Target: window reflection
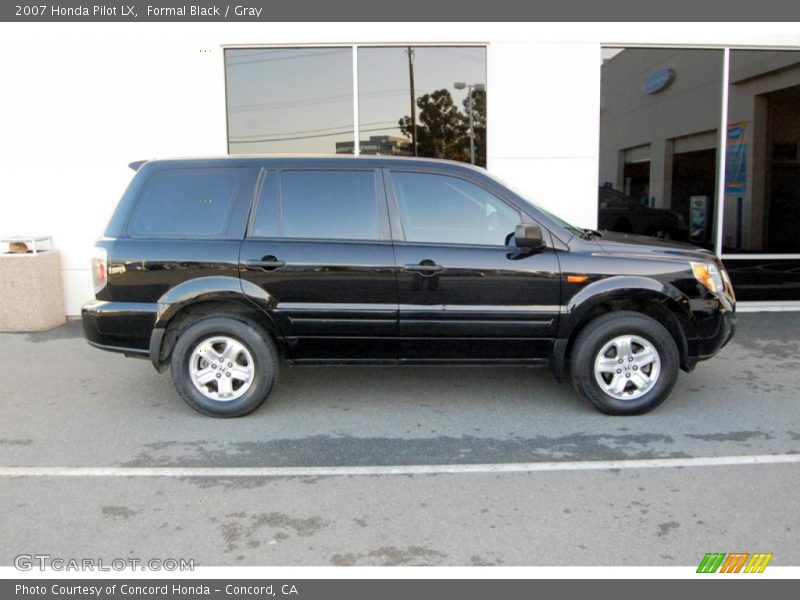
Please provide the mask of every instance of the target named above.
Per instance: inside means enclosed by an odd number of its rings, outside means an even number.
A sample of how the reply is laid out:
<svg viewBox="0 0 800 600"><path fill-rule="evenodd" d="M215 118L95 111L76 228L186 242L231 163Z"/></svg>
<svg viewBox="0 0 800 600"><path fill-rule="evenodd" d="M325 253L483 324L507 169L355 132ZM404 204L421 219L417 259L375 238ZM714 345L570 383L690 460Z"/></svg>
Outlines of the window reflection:
<svg viewBox="0 0 800 600"><path fill-rule="evenodd" d="M281 208L284 237L291 238L375 240L379 238L379 223L375 176L374 171L285 171L281 173Z"/></svg>
<svg viewBox="0 0 800 600"><path fill-rule="evenodd" d="M404 172L393 172L392 177L405 237L408 242L465 244L470 245L506 245L520 220L520 214L484 189L462 179L435 174Z"/></svg>
<svg viewBox="0 0 800 600"><path fill-rule="evenodd" d="M723 250L730 253L800 253L800 240L797 234L797 224L800 220L800 100L800 51L766 51L732 50L730 55L728 120L724 209Z"/></svg>
<svg viewBox="0 0 800 600"><path fill-rule="evenodd" d="M229 49L225 51L226 88L229 154L269 153L296 153L329 154L346 151L337 147L337 143L353 139L352 48L271 48L267 49Z"/></svg>
<svg viewBox="0 0 800 600"><path fill-rule="evenodd" d="M358 49L359 107L358 142L360 154L432 157L486 165L486 49L482 47L415 47L371 47ZM265 153L354 154L356 142L353 124L352 48L300 48L230 49L225 51L226 86L229 154Z"/></svg>
<svg viewBox="0 0 800 600"><path fill-rule="evenodd" d="M223 236L234 200L248 174L246 169L227 168L165 170L154 176L143 194L135 210L130 227L130 233L146 237L169 237L180 238L191 237L214 238Z"/></svg>
<svg viewBox="0 0 800 600"><path fill-rule="evenodd" d="M486 166L486 50L482 47L417 47L381 47L359 48L358 53L360 152L364 154L404 155L451 159ZM337 151L352 151L353 142L337 144Z"/></svg>
<svg viewBox="0 0 800 600"><path fill-rule="evenodd" d="M681 240L711 249L714 245L715 207L723 54L718 50L667 49L604 49L601 91L600 184L598 221L600 228ZM630 198L629 209L614 208L622 202L610 203L603 200L613 193Z"/></svg>

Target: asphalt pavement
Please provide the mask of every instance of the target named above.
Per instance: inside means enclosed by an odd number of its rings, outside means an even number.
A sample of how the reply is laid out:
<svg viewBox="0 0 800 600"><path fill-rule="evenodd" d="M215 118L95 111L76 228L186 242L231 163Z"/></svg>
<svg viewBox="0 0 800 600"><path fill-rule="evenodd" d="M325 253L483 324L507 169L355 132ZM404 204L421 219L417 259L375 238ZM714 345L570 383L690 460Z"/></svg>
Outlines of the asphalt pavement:
<svg viewBox="0 0 800 600"><path fill-rule="evenodd" d="M800 312L741 314L736 338L716 358L681 376L671 397L652 414L617 419L599 414L545 368L441 367L285 368L272 398L258 411L242 419L220 420L197 415L175 394L168 374L158 374L147 362L95 350L87 345L76 322L41 334L0 334L4 371L0 388L0 467L28 468L24 476L7 469L0 477L0 564L8 566L19 553L43 553L70 558L194 558L196 565L697 565L706 552L773 552L773 565L800 565L800 463L690 465L697 458L796 455L800 447ZM356 467L373 467L369 475L327 473L293 476L228 476L226 469ZM560 463L676 460L651 468L559 470ZM108 468L108 474L49 475L46 468ZM129 476L133 469L178 469L174 476ZM472 466L473 472L423 472L426 465ZM505 472L502 467L521 463L553 467L546 471ZM192 477L180 469L220 467L219 476ZM419 472L391 474L396 465L419 465Z"/></svg>

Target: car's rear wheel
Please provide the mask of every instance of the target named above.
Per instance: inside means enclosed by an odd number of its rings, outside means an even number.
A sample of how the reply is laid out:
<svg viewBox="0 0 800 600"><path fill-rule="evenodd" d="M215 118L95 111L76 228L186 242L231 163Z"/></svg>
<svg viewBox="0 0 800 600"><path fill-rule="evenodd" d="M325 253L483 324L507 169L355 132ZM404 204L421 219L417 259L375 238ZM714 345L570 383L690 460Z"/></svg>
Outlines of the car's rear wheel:
<svg viewBox="0 0 800 600"><path fill-rule="evenodd" d="M580 333L575 341L571 363L573 385L581 396L588 400L599 410L607 414L624 415L642 414L655 408L667 398L677 379L679 367L679 354L674 340L668 331L657 321L645 315L629 311L621 311L606 314L590 322Z"/></svg>
<svg viewBox="0 0 800 600"><path fill-rule="evenodd" d="M249 323L230 317L209 317L196 322L186 329L177 340L171 359L171 373L174 384L181 397L193 408L206 415L218 417L235 417L250 413L263 403L271 391L275 381L278 367L277 352L271 339Z"/></svg>

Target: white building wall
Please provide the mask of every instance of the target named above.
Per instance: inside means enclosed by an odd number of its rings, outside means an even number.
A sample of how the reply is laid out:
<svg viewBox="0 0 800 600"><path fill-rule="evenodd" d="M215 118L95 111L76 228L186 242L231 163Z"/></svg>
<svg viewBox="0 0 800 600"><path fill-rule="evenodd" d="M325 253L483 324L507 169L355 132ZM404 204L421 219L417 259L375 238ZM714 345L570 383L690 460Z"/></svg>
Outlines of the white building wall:
<svg viewBox="0 0 800 600"><path fill-rule="evenodd" d="M81 304L93 297L89 265L94 242L102 233L113 209L133 174L127 166L133 160L154 157L219 154L226 152L224 89L221 52L201 36L182 35L173 28L161 25L142 27L6 27L0 36L0 76L4 89L0 103L0 129L3 140L0 149L0 235L52 233L55 247L62 253L66 314L79 315Z"/></svg>
<svg viewBox="0 0 800 600"><path fill-rule="evenodd" d="M600 44L562 43L495 43L490 46L487 104L487 168L516 189L569 222L592 228L596 226L597 210L597 173L599 140Z"/></svg>
<svg viewBox="0 0 800 600"><path fill-rule="evenodd" d="M126 164L142 158L225 154L226 148L222 46L240 44L269 45L279 44L482 43L488 44L488 169L550 210L579 225L594 226L596 215L600 77L600 47L602 43L799 44L800 38L791 24L765 25L727 24L716 29L705 24L630 28L630 24L402 24L398 23L202 24L139 23L101 24L1 23L0 38L0 234L50 233L62 254L67 314L78 315L81 304L92 296L88 266L92 248L132 174Z"/></svg>

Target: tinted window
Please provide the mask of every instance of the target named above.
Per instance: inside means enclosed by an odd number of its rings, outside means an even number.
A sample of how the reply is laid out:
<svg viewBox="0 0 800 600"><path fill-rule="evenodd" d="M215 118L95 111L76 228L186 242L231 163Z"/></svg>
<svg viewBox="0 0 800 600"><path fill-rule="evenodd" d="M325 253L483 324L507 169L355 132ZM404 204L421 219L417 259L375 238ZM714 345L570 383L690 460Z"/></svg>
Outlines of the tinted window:
<svg viewBox="0 0 800 600"><path fill-rule="evenodd" d="M264 180L259 198L251 235L254 237L271 238L280 236L280 225L278 205L277 176L271 171Z"/></svg>
<svg viewBox="0 0 800 600"><path fill-rule="evenodd" d="M336 152L353 152L354 129L353 116L352 48L262 48L228 49L224 52L225 63L228 135L229 154L276 153L330 154ZM342 143L349 144L349 151L340 149Z"/></svg>
<svg viewBox="0 0 800 600"><path fill-rule="evenodd" d="M375 173L371 171L284 171L281 175L281 204L283 236L290 238L339 239L378 240L380 232Z"/></svg>
<svg viewBox="0 0 800 600"><path fill-rule="evenodd" d="M359 47L358 52L359 135L361 154L404 155L449 159L486 166L486 47ZM336 152L352 152L352 144L338 143Z"/></svg>
<svg viewBox="0 0 800 600"><path fill-rule="evenodd" d="M516 225L520 223L520 216L518 212L479 186L455 177L417 173L394 172L392 177L406 241L415 242L468 244L473 245L506 245L506 237L515 231Z"/></svg>
<svg viewBox="0 0 800 600"><path fill-rule="evenodd" d="M732 50L730 54L728 101L728 122L725 148L726 162L722 241L723 251L738 254L765 253L783 254L800 252L798 225L800 221L800 51ZM703 202L690 199L692 225L697 211L702 215ZM764 290L764 300L774 300ZM774 272L784 271L784 267L776 266ZM800 276L795 269L795 278Z"/></svg>
<svg viewBox="0 0 800 600"><path fill-rule="evenodd" d="M642 48L603 48L602 53L600 119L600 164L598 185L619 190L634 201L633 207L647 206L663 210L657 213L646 211L617 215L608 224L612 229L685 241L710 249L715 244L717 216L717 158L722 92L720 82L723 65L723 51L714 49ZM752 86L762 91L761 73L748 72L747 79L756 83ZM740 107L748 105L742 96Z"/></svg>
<svg viewBox="0 0 800 600"><path fill-rule="evenodd" d="M154 175L142 194L130 225L130 234L137 236L178 237L223 237L228 223L228 217L246 171L245 169L222 169L179 169L160 172Z"/></svg>

